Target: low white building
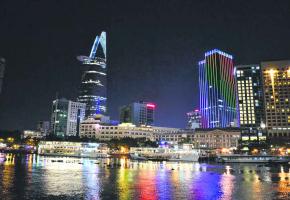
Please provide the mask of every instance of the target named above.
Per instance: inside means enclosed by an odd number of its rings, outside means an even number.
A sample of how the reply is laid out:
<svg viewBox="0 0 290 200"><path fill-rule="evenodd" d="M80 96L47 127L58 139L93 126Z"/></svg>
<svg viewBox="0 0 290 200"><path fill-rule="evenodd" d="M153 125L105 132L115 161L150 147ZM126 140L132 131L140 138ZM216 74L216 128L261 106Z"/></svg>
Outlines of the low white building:
<svg viewBox="0 0 290 200"><path fill-rule="evenodd" d="M103 124L98 120L92 118L88 118L88 119L82 122L80 126L80 138L92 138L101 140L105 140L118 139L126 137L137 138L145 138L152 141L164 141L168 142L177 143L181 141L186 135L181 129L173 128L162 127L148 126L142 126L138 127L130 123L124 123L117 125L113 125Z"/></svg>

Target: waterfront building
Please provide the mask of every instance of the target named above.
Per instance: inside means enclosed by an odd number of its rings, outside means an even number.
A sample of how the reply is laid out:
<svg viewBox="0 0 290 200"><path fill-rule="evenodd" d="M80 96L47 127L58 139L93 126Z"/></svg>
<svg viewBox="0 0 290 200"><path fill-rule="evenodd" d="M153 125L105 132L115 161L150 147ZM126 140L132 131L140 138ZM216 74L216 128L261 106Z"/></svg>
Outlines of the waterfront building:
<svg viewBox="0 0 290 200"><path fill-rule="evenodd" d="M40 133L44 136L48 136L49 135L50 127L50 122L48 121L39 121L37 124L37 131L42 132Z"/></svg>
<svg viewBox="0 0 290 200"><path fill-rule="evenodd" d="M188 121L187 126L188 129L192 129L201 128L201 120L200 111L198 109L194 109L196 110L187 113L187 117Z"/></svg>
<svg viewBox="0 0 290 200"><path fill-rule="evenodd" d="M265 104L266 124L268 135L272 142L276 143L282 143L289 142L290 134L290 60L282 60L280 61L272 61L262 62L261 64L263 72L264 99Z"/></svg>
<svg viewBox="0 0 290 200"><path fill-rule="evenodd" d="M125 106L122 106L120 109L120 122L123 123L131 123L137 126L143 126L141 125L148 126L152 126L154 123L154 118L156 105L152 103L146 102L140 101L142 102L135 102Z"/></svg>
<svg viewBox="0 0 290 200"><path fill-rule="evenodd" d="M237 148L239 139L240 139L241 133L239 128L214 128L212 129L196 129L194 136L194 142L195 148L218 149L229 148Z"/></svg>
<svg viewBox="0 0 290 200"><path fill-rule="evenodd" d="M2 91L3 80L4 78L5 64L5 59L4 58L0 58L0 95Z"/></svg>
<svg viewBox="0 0 290 200"><path fill-rule="evenodd" d="M182 142L187 136L182 129L162 127L148 126L137 126L130 123L124 123L117 125L113 125L102 123L97 119L89 118L81 123L80 128L80 138L92 138L96 139L103 140L119 139L127 137L132 138L145 138L151 141L162 141L171 143L175 143Z"/></svg>
<svg viewBox="0 0 290 200"><path fill-rule="evenodd" d="M190 134L184 130L180 129L173 132L168 131L166 132L162 132L160 133L154 132L154 139L155 141L159 141L161 143L166 143L174 145L176 144L183 143L192 143L193 141L193 134Z"/></svg>
<svg viewBox="0 0 290 200"><path fill-rule="evenodd" d="M202 128L211 128L222 127L220 128L238 126L237 111L236 86L234 75L233 56L226 53L216 49L214 49L205 53L205 58L199 62L199 79L200 101L200 108L201 120Z"/></svg>
<svg viewBox="0 0 290 200"><path fill-rule="evenodd" d="M29 137L30 138L34 138L39 139L43 138L43 136L41 132L40 131L30 130L24 130L23 133L23 137L25 138Z"/></svg>
<svg viewBox="0 0 290 200"><path fill-rule="evenodd" d="M94 116L96 114L106 114L107 108L107 76L106 53L106 33L102 32L100 36L96 36L95 40L94 42L89 56L78 56L78 60L82 62L82 72L81 83L79 91L78 102L85 103L86 105L86 117L90 116Z"/></svg>
<svg viewBox="0 0 290 200"><path fill-rule="evenodd" d="M78 136L79 134L79 127L85 116L85 109L86 105L84 103L74 102L63 98L61 99L57 99L53 101L52 109L51 122L51 132L54 136L59 137L74 136Z"/></svg>
<svg viewBox="0 0 290 200"><path fill-rule="evenodd" d="M253 64L249 65L236 65L236 77L238 97L239 111L240 126L242 129L242 133L241 148L246 150L252 147L258 147L261 143L265 143L266 139L266 133L263 125L265 122L264 115L264 106L263 87L262 74L261 67L257 64Z"/></svg>

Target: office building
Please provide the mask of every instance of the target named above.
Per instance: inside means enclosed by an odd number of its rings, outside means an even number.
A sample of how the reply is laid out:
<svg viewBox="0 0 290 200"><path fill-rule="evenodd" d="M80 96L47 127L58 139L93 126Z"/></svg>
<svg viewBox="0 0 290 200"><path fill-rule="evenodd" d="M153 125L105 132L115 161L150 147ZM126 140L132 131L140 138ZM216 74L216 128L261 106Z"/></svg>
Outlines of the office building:
<svg viewBox="0 0 290 200"><path fill-rule="evenodd" d="M237 111L236 86L234 75L233 57L228 54L216 49L214 49L205 53L205 59L199 62L199 79L200 101L201 123L203 128L228 127L238 126Z"/></svg>
<svg viewBox="0 0 290 200"><path fill-rule="evenodd" d="M249 150L249 148L254 148L258 147L261 143L265 143L266 139L266 131L263 125L265 123L264 114L263 83L262 78L261 67L257 64L250 65L236 65L236 77L238 96L239 112L240 126L242 129L242 136L241 148L244 149Z"/></svg>
<svg viewBox="0 0 290 200"><path fill-rule="evenodd" d="M262 62L261 64L263 72L264 99L265 105L266 123L266 127L268 132L268 136L271 140L279 143L289 142L290 134L290 60L283 60L279 61L274 61Z"/></svg>
<svg viewBox="0 0 290 200"><path fill-rule="evenodd" d="M81 83L79 91L78 102L86 104L86 117L90 116L94 116L96 114L106 114L107 108L107 77L106 54L106 33L102 32L100 36L96 36L95 40L94 42L89 56L78 56L78 60L82 62L82 72Z"/></svg>
<svg viewBox="0 0 290 200"><path fill-rule="evenodd" d="M188 121L187 126L188 129L192 129L201 128L201 120L200 111L198 109L194 109L196 110L187 113L187 117Z"/></svg>
<svg viewBox="0 0 290 200"><path fill-rule="evenodd" d="M2 91L3 80L4 78L5 64L5 59L4 58L0 58L0 95Z"/></svg>
<svg viewBox="0 0 290 200"><path fill-rule="evenodd" d="M85 107L86 107L84 103L74 102L63 98L61 99L57 99L53 101L52 109L51 124L51 132L53 136L64 138L62 137L73 136L79 136L79 127L85 116Z"/></svg>
<svg viewBox="0 0 290 200"><path fill-rule="evenodd" d="M125 106L121 107L120 112L120 122L123 123L131 123L137 126L141 126L142 125L146 126L150 126L154 124L154 118L156 105L152 103L144 102L140 101L142 102L135 102Z"/></svg>

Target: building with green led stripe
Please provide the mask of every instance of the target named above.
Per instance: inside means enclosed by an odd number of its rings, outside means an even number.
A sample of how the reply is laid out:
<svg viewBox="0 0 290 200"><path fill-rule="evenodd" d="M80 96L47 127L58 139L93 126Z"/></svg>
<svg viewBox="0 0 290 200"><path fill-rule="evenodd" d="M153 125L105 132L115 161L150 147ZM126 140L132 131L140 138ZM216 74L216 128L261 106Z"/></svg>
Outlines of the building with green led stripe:
<svg viewBox="0 0 290 200"><path fill-rule="evenodd" d="M219 50L215 49L205 53L205 59L199 62L199 78L200 100L200 108L201 120L202 128L214 128L219 127L221 128L235 126L239 126L238 112L237 105L236 83L234 75L235 72L233 64L233 57L230 55Z"/></svg>

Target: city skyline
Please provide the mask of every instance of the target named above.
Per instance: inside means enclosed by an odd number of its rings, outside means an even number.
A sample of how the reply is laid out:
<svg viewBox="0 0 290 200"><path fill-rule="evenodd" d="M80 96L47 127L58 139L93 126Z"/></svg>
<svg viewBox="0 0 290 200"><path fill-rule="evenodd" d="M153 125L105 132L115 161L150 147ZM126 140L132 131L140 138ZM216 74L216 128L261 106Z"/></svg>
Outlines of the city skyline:
<svg viewBox="0 0 290 200"><path fill-rule="evenodd" d="M63 97L74 100L77 94L80 80L79 63L74 57L82 54L87 55L92 39L104 29L108 34L108 59L109 115L114 119L118 119L118 108L123 105L140 100L157 102L158 107L156 114L156 124L161 126L180 127L186 127L186 112L197 107L199 103L198 94L198 62L206 50L217 48L234 55L236 64L259 63L264 60L290 59L289 37L290 29L286 25L289 20L289 3L280 2L272 6L268 3L260 10L253 9L260 6L257 2L244 7L242 2L228 3L213 3L209 2L199 3L188 3L188 7L180 6L176 1L171 1L164 9L162 4L154 4L147 7L132 5L137 8L138 12L125 9L127 5L113 6L120 9L110 9L110 2L97 12L87 7L83 7L79 4L65 5L61 3L59 8L54 8L55 17L50 18L45 9L50 10L50 6L44 3L24 3L13 11L11 2L1 2L5 20L0 22L3 29L0 34L0 41L2 45L0 49L0 56L6 58L6 68L3 89L0 99L0 128L9 129L24 129L34 128L37 121L42 120L49 120L50 105L57 91ZM216 9L221 9L227 13L219 15L204 14L198 10L207 9L210 14ZM72 16L63 12L66 5L76 16ZM268 28L275 25L279 26L279 30L271 32ZM151 12L152 16L142 17L143 12ZM249 10L255 10L247 16L243 13ZM248 30L240 29L247 24ZM257 30L256 24L261 24ZM179 26L172 29L172 25ZM65 24L65 29L60 28ZM231 21L232 16L236 19ZM75 20L73 24L71 17ZM38 14L38 18L33 17ZM28 112L30 117L26 117Z"/></svg>

